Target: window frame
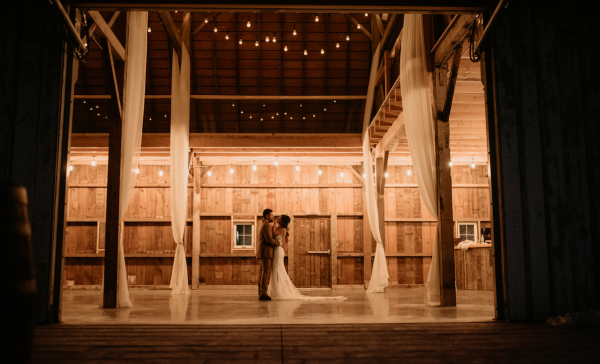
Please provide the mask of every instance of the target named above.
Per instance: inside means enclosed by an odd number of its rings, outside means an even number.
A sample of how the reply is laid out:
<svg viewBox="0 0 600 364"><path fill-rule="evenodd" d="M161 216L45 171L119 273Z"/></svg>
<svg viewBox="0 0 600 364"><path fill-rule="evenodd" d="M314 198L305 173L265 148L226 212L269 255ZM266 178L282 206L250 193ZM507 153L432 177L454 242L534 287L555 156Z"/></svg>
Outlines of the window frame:
<svg viewBox="0 0 600 364"><path fill-rule="evenodd" d="M479 237L478 235L480 230L479 229L479 222L473 221L475 222L457 222L456 225L456 233L457 238L461 239L460 229L461 225L474 226L474 237L473 241L477 244L479 243ZM463 241L462 239L461 242Z"/></svg>
<svg viewBox="0 0 600 364"><path fill-rule="evenodd" d="M232 220L232 232L231 247L232 251L249 250L254 250L256 245L256 232L255 230L256 224L255 220ZM236 225L251 225L251 246L236 246Z"/></svg>

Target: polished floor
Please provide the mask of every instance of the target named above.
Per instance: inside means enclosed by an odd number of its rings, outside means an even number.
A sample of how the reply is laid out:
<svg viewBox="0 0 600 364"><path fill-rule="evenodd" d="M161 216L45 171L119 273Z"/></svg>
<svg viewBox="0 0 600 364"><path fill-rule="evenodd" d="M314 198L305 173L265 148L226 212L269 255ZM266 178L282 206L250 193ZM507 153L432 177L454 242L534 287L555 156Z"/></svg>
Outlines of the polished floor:
<svg viewBox="0 0 600 364"><path fill-rule="evenodd" d="M189 295L172 296L170 290L133 290L129 293L134 308L124 309L99 309L100 291L65 290L63 296L62 319L63 324L88 325L119 325L123 324L146 325L171 325L175 324L202 325L254 325L277 324L325 324L412 323L479 322L491 322L494 316L493 291L457 291L457 307L430 307L425 304L425 288L405 288L401 289L389 289L384 293L368 294L362 289L309 290L302 293L313 296L345 296L348 300L340 301L259 301L255 290L206 290L194 291Z"/></svg>

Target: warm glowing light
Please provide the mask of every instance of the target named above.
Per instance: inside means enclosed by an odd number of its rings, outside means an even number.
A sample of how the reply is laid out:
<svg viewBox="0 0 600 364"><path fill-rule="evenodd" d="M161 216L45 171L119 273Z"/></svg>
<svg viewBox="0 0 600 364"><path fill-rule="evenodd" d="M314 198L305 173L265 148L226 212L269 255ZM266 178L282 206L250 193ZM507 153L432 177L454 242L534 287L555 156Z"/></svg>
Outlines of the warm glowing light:
<svg viewBox="0 0 600 364"><path fill-rule="evenodd" d="M313 118L316 117L315 113L314 115L313 113Z"/></svg>
<svg viewBox="0 0 600 364"><path fill-rule="evenodd" d="M297 164L296 169L296 171L300 171L300 167L299 164Z"/></svg>
<svg viewBox="0 0 600 364"><path fill-rule="evenodd" d="M163 171L161 170L159 170L159 176L163 176Z"/></svg>
<svg viewBox="0 0 600 364"><path fill-rule="evenodd" d="M340 47L338 42L337 44L336 42L336 48L339 48Z"/></svg>
<svg viewBox="0 0 600 364"><path fill-rule="evenodd" d="M297 32L294 25L293 35L296 36L297 34Z"/></svg>
<svg viewBox="0 0 600 364"><path fill-rule="evenodd" d="M255 46L259 46L259 43L257 39L255 42Z"/></svg>
<svg viewBox="0 0 600 364"><path fill-rule="evenodd" d="M152 32L151 31L150 25L148 28L148 33Z"/></svg>
<svg viewBox="0 0 600 364"><path fill-rule="evenodd" d="M284 51L288 51L288 48L286 44L284 47Z"/></svg>
<svg viewBox="0 0 600 364"><path fill-rule="evenodd" d="M212 172L209 170L207 173L209 177L212 175Z"/></svg>
<svg viewBox="0 0 600 364"><path fill-rule="evenodd" d="M73 169L72 163L69 167L69 171L72 171Z"/></svg>
<svg viewBox="0 0 600 364"><path fill-rule="evenodd" d="M319 169L318 171L318 175L321 175L322 173L323 172Z"/></svg>
<svg viewBox="0 0 600 364"><path fill-rule="evenodd" d="M205 23L208 23L208 20L206 16L205 19Z"/></svg>
<svg viewBox="0 0 600 364"><path fill-rule="evenodd" d="M96 105L96 109L100 108L99 107L99 105Z"/></svg>
<svg viewBox="0 0 600 364"><path fill-rule="evenodd" d="M319 22L319 19L318 14L315 18L315 22Z"/></svg>
<svg viewBox="0 0 600 364"><path fill-rule="evenodd" d="M95 158L93 158L91 165L94 166L96 166Z"/></svg>
<svg viewBox="0 0 600 364"><path fill-rule="evenodd" d="M321 54L324 54L325 52L323 48L321 50Z"/></svg>
<svg viewBox="0 0 600 364"><path fill-rule="evenodd" d="M388 178L389 175L388 172L385 172L385 176L384 174L385 178Z"/></svg>
<svg viewBox="0 0 600 364"><path fill-rule="evenodd" d="M365 13L365 17L369 16L368 15L368 13Z"/></svg>
<svg viewBox="0 0 600 364"><path fill-rule="evenodd" d="M255 164L254 162L253 168L252 166L253 170L257 170L257 166Z"/></svg>
<svg viewBox="0 0 600 364"><path fill-rule="evenodd" d="M452 161L450 161L449 164L450 167L452 167Z"/></svg>
<svg viewBox="0 0 600 364"><path fill-rule="evenodd" d="M252 115L250 115L249 118L252 119Z"/></svg>
<svg viewBox="0 0 600 364"><path fill-rule="evenodd" d="M366 178L366 173L364 173L362 174L363 178Z"/></svg>
<svg viewBox="0 0 600 364"><path fill-rule="evenodd" d="M235 107L235 104L233 102L232 107Z"/></svg>
<svg viewBox="0 0 600 364"><path fill-rule="evenodd" d="M94 110L92 109L94 108L90 107L90 111Z"/></svg>
<svg viewBox="0 0 600 364"><path fill-rule="evenodd" d="M307 50L304 50L304 55L307 55Z"/></svg>
<svg viewBox="0 0 600 364"><path fill-rule="evenodd" d="M277 42L275 34L274 33L273 40L274 43Z"/></svg>
<svg viewBox="0 0 600 364"><path fill-rule="evenodd" d="M135 171L136 174L139 174L140 172L139 168L136 168Z"/></svg>
<svg viewBox="0 0 600 364"><path fill-rule="evenodd" d="M344 176L344 172L341 172L340 175L343 179Z"/></svg>
<svg viewBox="0 0 600 364"><path fill-rule="evenodd" d="M269 36L267 35L265 39L266 42L269 42L270 40Z"/></svg>
<svg viewBox="0 0 600 364"><path fill-rule="evenodd" d="M471 168L474 169L475 168L475 164L473 161L471 164Z"/></svg>
<svg viewBox="0 0 600 364"><path fill-rule="evenodd" d="M247 27L251 27L251 24L249 18L247 22Z"/></svg>
<svg viewBox="0 0 600 364"><path fill-rule="evenodd" d="M215 26L213 30L215 33L218 32L218 28Z"/></svg>
<svg viewBox="0 0 600 364"><path fill-rule="evenodd" d="M227 31L225 38L227 41L229 38L228 33Z"/></svg>
<svg viewBox="0 0 600 364"><path fill-rule="evenodd" d="M86 102L86 100L83 100L84 105Z"/></svg>
<svg viewBox="0 0 600 364"><path fill-rule="evenodd" d="M325 109L324 107L324 111L327 111L326 107Z"/></svg>
<svg viewBox="0 0 600 364"><path fill-rule="evenodd" d="M242 39L240 36L239 42L240 46L243 42Z"/></svg>
<svg viewBox="0 0 600 364"><path fill-rule="evenodd" d="M278 166L278 161L276 156L276 159L274 163L275 166Z"/></svg>
<svg viewBox="0 0 600 364"><path fill-rule="evenodd" d="M357 25L357 29L361 29L361 26L358 22Z"/></svg>
<svg viewBox="0 0 600 364"><path fill-rule="evenodd" d="M234 169L231 167L229 171L231 175L232 174L234 173Z"/></svg>
<svg viewBox="0 0 600 364"><path fill-rule="evenodd" d="M243 114L244 113L242 109L241 114Z"/></svg>
<svg viewBox="0 0 600 364"><path fill-rule="evenodd" d="M346 40L349 41L350 40L350 36L348 35L347 34Z"/></svg>
<svg viewBox="0 0 600 364"><path fill-rule="evenodd" d="M411 169L408 169L407 171L407 175L409 175L409 177L412 173Z"/></svg>

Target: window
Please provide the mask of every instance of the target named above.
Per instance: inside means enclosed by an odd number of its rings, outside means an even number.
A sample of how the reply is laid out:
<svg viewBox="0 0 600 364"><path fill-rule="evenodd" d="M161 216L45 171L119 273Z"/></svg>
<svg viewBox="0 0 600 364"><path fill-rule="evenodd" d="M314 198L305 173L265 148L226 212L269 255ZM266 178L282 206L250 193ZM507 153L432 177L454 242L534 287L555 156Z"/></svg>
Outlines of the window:
<svg viewBox="0 0 600 364"><path fill-rule="evenodd" d="M475 242L477 242L477 223L458 223L458 235L461 241L469 240Z"/></svg>
<svg viewBox="0 0 600 364"><path fill-rule="evenodd" d="M234 222L233 240L233 248L253 248L254 238L254 222Z"/></svg>

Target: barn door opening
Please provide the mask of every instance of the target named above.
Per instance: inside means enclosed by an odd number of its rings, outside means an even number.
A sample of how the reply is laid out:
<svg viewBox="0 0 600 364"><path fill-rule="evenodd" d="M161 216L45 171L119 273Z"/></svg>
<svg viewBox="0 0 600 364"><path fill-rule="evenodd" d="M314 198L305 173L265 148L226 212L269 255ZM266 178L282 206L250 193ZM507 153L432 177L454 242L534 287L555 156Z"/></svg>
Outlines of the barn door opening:
<svg viewBox="0 0 600 364"><path fill-rule="evenodd" d="M330 217L296 217L294 223L294 250L296 262L294 266L294 284L299 288L327 288L331 287L331 266L330 221Z"/></svg>

